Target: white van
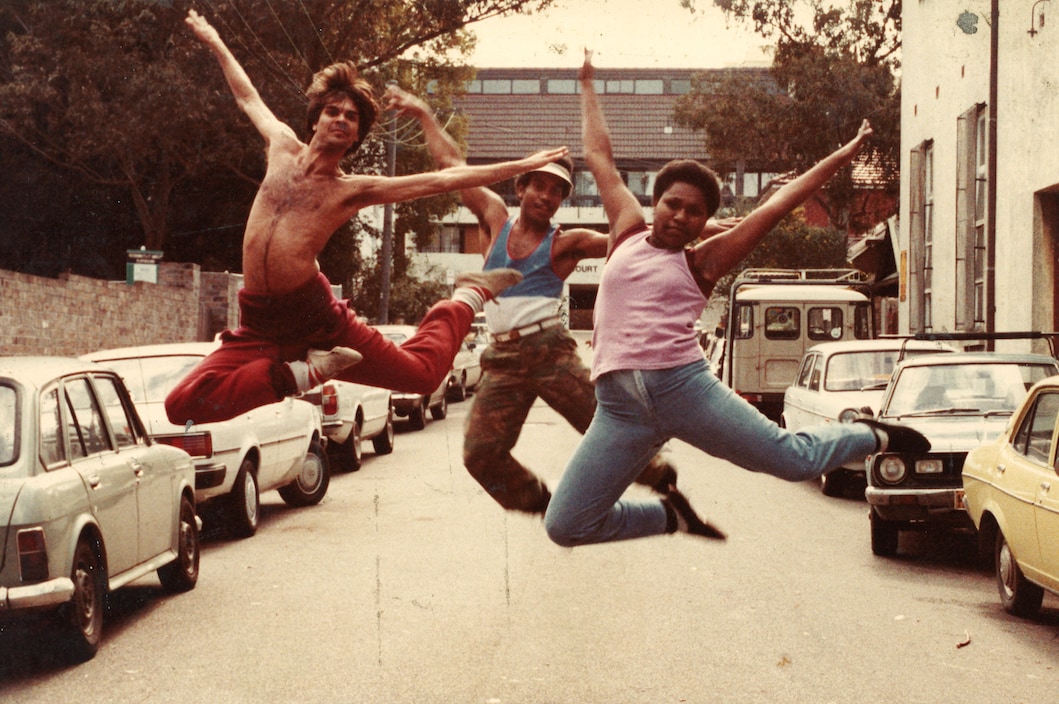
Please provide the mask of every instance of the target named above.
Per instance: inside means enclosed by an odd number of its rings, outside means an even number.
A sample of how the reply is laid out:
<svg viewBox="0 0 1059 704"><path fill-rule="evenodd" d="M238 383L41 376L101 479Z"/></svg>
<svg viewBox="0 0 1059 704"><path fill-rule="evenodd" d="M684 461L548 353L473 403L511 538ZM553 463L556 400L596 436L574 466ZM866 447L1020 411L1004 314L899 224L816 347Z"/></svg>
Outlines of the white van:
<svg viewBox="0 0 1059 704"><path fill-rule="evenodd" d="M778 420L782 414L784 391L794 382L805 350L820 342L873 338L874 334L873 312L866 274L855 269L797 270L745 270L731 286L726 325L724 358L721 364L721 379L770 418Z"/></svg>

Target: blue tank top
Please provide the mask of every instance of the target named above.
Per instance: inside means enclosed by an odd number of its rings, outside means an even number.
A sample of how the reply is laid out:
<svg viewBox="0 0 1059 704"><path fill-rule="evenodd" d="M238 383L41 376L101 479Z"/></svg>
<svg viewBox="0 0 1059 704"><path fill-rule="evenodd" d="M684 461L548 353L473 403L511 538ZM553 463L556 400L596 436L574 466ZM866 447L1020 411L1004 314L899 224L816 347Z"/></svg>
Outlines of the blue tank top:
<svg viewBox="0 0 1059 704"><path fill-rule="evenodd" d="M501 292L498 297L539 297L560 298L563 290L563 280L554 273L552 266L552 250L555 235L558 231L558 226L553 225L537 248L529 256L519 259L512 259L508 252L508 239L516 218L509 218L498 234L485 260L483 269L512 268L523 274L523 281Z"/></svg>
<svg viewBox="0 0 1059 704"><path fill-rule="evenodd" d="M492 333L498 334L557 316L564 287L563 279L555 274L552 265L552 251L558 227L552 226L537 248L525 258L513 259L508 252L509 237L515 218L509 218L500 231L485 259L484 270L503 268L514 268L525 276L521 282L501 292L497 298L488 302L485 307L486 320Z"/></svg>

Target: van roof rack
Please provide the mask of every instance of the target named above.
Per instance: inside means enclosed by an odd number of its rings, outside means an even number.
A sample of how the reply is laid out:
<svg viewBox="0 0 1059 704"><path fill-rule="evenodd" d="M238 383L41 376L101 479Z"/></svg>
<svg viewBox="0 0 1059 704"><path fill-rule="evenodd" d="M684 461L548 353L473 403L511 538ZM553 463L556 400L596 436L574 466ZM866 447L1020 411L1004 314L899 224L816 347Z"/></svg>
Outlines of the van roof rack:
<svg viewBox="0 0 1059 704"><path fill-rule="evenodd" d="M831 282L868 283L868 277L866 273L857 269L783 269L761 268L749 268L741 271L736 280L742 283L753 282L762 283L796 281L802 281L818 283Z"/></svg>

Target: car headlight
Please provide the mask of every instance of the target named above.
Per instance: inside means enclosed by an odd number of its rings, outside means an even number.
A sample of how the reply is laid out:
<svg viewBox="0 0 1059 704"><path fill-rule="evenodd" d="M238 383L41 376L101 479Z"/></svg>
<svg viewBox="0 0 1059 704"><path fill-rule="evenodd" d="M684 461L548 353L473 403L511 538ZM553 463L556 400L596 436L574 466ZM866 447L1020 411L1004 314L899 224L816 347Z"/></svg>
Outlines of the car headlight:
<svg viewBox="0 0 1059 704"><path fill-rule="evenodd" d="M877 476L884 482L890 484L896 484L902 482L906 475L907 468L903 459L899 456L892 455L883 457L878 465Z"/></svg>
<svg viewBox="0 0 1059 704"><path fill-rule="evenodd" d="M916 461L915 466L915 472L918 474L942 474L944 470L942 459L921 459Z"/></svg>
<svg viewBox="0 0 1059 704"><path fill-rule="evenodd" d="M840 423L851 423L862 415L860 411L852 408L848 408L841 411L838 415L838 419Z"/></svg>

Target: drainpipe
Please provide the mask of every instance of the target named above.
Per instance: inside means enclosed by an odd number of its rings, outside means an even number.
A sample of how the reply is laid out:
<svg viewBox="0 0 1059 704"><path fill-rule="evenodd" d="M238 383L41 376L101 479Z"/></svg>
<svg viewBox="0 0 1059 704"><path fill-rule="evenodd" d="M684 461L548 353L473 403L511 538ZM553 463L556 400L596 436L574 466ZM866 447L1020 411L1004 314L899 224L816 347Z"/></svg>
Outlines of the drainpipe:
<svg viewBox="0 0 1059 704"><path fill-rule="evenodd" d="M989 102L987 161L988 176L987 187L987 203L986 240L985 322L987 332L996 332L995 310L996 300L995 284L997 179L997 150L998 84L999 33L999 0L991 0L990 19L991 32L990 47ZM992 350L994 345L991 341L989 346Z"/></svg>

